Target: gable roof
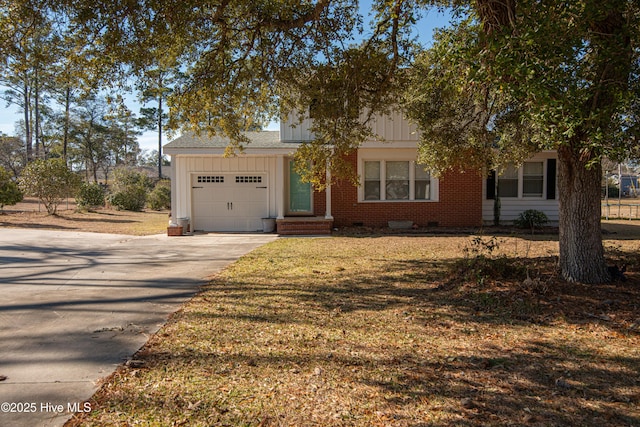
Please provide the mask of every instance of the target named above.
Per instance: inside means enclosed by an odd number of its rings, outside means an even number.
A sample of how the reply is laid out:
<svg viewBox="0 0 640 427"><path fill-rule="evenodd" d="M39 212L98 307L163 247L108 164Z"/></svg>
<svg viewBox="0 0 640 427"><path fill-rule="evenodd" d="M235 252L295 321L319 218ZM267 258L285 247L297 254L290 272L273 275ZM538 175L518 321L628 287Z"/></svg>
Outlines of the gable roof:
<svg viewBox="0 0 640 427"><path fill-rule="evenodd" d="M204 153L221 154L231 141L227 136L219 135L210 136L205 134L197 135L194 133L186 133L163 146L165 154ZM247 144L243 144L245 153L255 152L266 153L270 151L279 152L283 150L290 151L297 149L300 144L296 142L284 142L280 140L280 131L258 131L254 132L243 132L243 135L247 137L251 142Z"/></svg>

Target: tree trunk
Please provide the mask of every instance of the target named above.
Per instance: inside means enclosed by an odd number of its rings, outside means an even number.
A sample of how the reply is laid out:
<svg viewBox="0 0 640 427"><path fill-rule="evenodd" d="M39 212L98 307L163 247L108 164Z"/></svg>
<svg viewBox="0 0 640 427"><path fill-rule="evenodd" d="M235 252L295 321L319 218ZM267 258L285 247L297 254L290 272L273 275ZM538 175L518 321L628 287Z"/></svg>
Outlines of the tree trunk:
<svg viewBox="0 0 640 427"><path fill-rule="evenodd" d="M39 129L40 125L39 96L40 98L39 89L39 84L38 67L35 68L34 86L35 108L34 106L35 123L34 128L35 150L35 155L37 159L46 157L39 151L41 150L40 143L40 134Z"/></svg>
<svg viewBox="0 0 640 427"><path fill-rule="evenodd" d="M611 280L605 261L601 235L601 202L600 197L601 175L601 166L599 162L588 168L586 166L590 158L585 158L567 146L561 146L558 151L558 186L560 198L559 203L559 266L563 277L568 281L586 283L605 283Z"/></svg>
<svg viewBox="0 0 640 427"><path fill-rule="evenodd" d="M29 88L26 75L25 76L24 89L23 93L24 115L25 140L26 148L27 162L29 163L33 158L33 150L31 129L30 118L30 113L31 109L30 104Z"/></svg>
<svg viewBox="0 0 640 427"><path fill-rule="evenodd" d="M163 102L162 83L162 78L160 75L159 80L158 111L158 179L162 179L162 127L163 105L162 100Z"/></svg>
<svg viewBox="0 0 640 427"><path fill-rule="evenodd" d="M68 137L70 124L70 115L71 93L71 88L67 86L65 93L65 115L64 122L63 145L63 157L66 163L67 159Z"/></svg>

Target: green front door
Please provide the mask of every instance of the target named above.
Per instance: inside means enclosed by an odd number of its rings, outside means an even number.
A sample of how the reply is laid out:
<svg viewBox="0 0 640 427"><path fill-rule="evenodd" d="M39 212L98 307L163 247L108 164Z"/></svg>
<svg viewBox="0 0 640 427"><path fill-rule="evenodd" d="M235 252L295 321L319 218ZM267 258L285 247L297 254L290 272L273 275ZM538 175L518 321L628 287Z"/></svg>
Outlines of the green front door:
<svg viewBox="0 0 640 427"><path fill-rule="evenodd" d="M300 175L295 170L293 161L289 161L289 204L288 209L290 214L312 214L312 209L311 198L312 192L310 183L301 182Z"/></svg>

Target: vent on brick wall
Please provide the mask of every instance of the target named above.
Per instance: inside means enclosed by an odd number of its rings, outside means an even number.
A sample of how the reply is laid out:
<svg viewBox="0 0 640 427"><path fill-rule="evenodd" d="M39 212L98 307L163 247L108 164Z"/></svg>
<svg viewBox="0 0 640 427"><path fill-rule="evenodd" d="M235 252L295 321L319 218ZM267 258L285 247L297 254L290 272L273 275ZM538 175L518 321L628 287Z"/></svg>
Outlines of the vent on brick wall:
<svg viewBox="0 0 640 427"><path fill-rule="evenodd" d="M200 183L224 183L224 176L198 176L197 178L197 182Z"/></svg>
<svg viewBox="0 0 640 427"><path fill-rule="evenodd" d="M262 183L262 176L236 176L235 178L235 182L238 183Z"/></svg>

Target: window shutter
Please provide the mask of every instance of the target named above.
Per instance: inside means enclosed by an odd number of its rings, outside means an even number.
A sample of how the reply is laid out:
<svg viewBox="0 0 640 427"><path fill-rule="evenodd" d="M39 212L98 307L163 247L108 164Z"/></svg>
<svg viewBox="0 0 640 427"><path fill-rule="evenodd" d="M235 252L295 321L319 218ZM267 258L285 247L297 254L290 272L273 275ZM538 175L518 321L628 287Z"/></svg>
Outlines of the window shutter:
<svg viewBox="0 0 640 427"><path fill-rule="evenodd" d="M556 159L547 159L547 200L554 200L556 197Z"/></svg>
<svg viewBox="0 0 640 427"><path fill-rule="evenodd" d="M491 200L495 199L496 172L492 170L486 180L486 196L487 200Z"/></svg>

